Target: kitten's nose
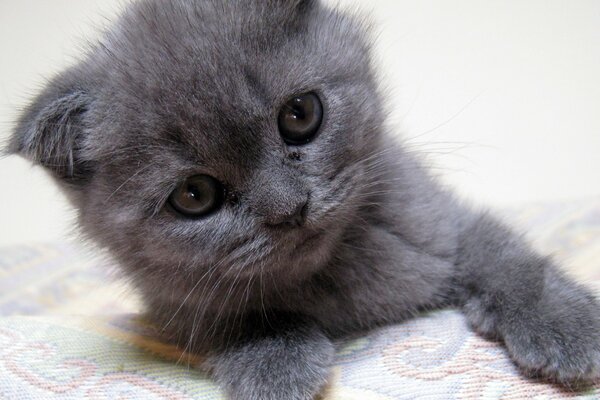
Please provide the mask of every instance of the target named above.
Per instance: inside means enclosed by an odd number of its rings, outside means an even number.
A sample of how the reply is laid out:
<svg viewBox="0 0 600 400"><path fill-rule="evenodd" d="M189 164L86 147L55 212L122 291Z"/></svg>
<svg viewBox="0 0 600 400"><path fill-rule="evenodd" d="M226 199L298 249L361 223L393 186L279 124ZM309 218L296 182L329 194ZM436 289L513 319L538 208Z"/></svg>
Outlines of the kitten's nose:
<svg viewBox="0 0 600 400"><path fill-rule="evenodd" d="M296 171L285 168L277 168L273 167L264 170L259 173L252 182L252 186L246 199L247 203L256 215L260 217L263 223L268 226L302 226L305 222L309 205L309 191Z"/></svg>
<svg viewBox="0 0 600 400"><path fill-rule="evenodd" d="M265 220L265 224L272 226L286 225L293 226L300 226L304 225L308 203L308 198L307 198L292 205L282 212L276 213L278 212L271 213Z"/></svg>

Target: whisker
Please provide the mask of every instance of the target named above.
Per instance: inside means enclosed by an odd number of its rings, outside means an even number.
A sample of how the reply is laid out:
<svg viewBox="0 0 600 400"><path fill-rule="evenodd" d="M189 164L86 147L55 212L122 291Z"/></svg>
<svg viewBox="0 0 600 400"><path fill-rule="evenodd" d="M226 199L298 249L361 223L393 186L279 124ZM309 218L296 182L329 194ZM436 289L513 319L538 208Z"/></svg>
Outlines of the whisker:
<svg viewBox="0 0 600 400"><path fill-rule="evenodd" d="M455 119L459 116L472 104L485 92L481 91L476 95L468 102L456 112L448 118L442 122L431 128L414 136L407 139L409 141L426 135L433 132L447 124Z"/></svg>
<svg viewBox="0 0 600 400"><path fill-rule="evenodd" d="M142 172L148 169L152 166L152 164L148 164L140 169L132 175L113 191L105 200L105 202L107 202L121 189L129 182Z"/></svg>

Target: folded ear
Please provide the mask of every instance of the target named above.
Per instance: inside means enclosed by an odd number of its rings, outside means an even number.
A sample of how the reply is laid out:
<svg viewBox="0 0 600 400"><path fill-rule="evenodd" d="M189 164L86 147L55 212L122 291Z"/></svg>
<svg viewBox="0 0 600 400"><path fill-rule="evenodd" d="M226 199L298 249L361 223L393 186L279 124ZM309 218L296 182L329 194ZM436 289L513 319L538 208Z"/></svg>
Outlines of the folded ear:
<svg viewBox="0 0 600 400"><path fill-rule="evenodd" d="M266 3L273 9L283 9L287 12L297 17L300 16L317 5L319 1L317 0L268 0ZM266 1L262 0L259 2L263 7Z"/></svg>
<svg viewBox="0 0 600 400"><path fill-rule="evenodd" d="M313 9L317 8L318 4L318 0L261 0L260 5L267 13L267 17L270 24L275 24L286 31L288 34L302 29L305 25ZM268 6L264 7L266 3Z"/></svg>
<svg viewBox="0 0 600 400"><path fill-rule="evenodd" d="M303 9L311 7L313 5L319 1L316 0L272 0L276 3L281 4L299 9Z"/></svg>
<svg viewBox="0 0 600 400"><path fill-rule="evenodd" d="M54 176L67 183L76 185L88 180L92 173L92 166L90 161L85 159L82 154L83 143L88 129L86 115L89 111L92 104L91 96L82 88L75 85L53 82L32 103L22 115L10 140L8 152L21 155L48 169Z"/></svg>

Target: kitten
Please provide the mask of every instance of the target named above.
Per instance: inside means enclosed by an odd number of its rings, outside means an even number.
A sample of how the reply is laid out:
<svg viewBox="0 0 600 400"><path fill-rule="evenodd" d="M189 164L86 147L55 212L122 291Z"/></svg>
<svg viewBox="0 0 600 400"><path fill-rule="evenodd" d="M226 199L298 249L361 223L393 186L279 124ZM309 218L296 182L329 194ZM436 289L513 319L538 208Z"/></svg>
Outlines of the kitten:
<svg viewBox="0 0 600 400"><path fill-rule="evenodd" d="M113 254L144 295L149 318L162 328L166 336L190 351L207 354L205 365L232 399L313 399L325 385L334 354L333 338L401 321L424 309L461 306L474 329L486 336L503 340L516 364L525 372L569 384L594 381L600 373L600 323L598 304L589 292L561 274L551 260L535 253L523 239L490 215L469 209L437 184L417 160L383 128L383 103L373 70L365 22L311 0L149 0L132 4L99 44L90 49L81 62L54 78L23 114L12 138L11 150L47 168L65 190L78 210L82 231Z"/></svg>

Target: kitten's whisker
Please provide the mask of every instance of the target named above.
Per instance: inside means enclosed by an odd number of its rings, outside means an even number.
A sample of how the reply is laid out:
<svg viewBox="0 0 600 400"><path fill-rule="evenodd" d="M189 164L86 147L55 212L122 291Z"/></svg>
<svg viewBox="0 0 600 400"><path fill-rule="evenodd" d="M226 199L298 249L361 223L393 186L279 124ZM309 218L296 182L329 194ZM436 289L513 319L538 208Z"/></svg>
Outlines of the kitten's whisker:
<svg viewBox="0 0 600 400"><path fill-rule="evenodd" d="M105 202L107 202L121 189L129 182L142 172L148 169L152 166L152 164L148 164L140 169L132 175L113 191L105 200Z"/></svg>
<svg viewBox="0 0 600 400"><path fill-rule="evenodd" d="M222 285L221 284L226 278L229 273L230 272L226 272L221 275L217 281L213 286L207 296L207 305L201 314L200 319L203 320L209 305L213 300L218 288ZM245 257L254 250L250 248L237 255L232 251L227 257L223 258L231 263L228 270L229 271L234 268L234 264L231 256L241 258ZM221 314L221 310L225 305L226 301L229 301L226 295L225 301L222 305L218 312L219 316ZM199 297L204 298L204 294L207 287L206 286ZM236 276L236 279L242 271L241 268ZM208 329L212 332L212 326ZM218 320L215 318L215 322Z"/></svg>
<svg viewBox="0 0 600 400"><path fill-rule="evenodd" d="M266 309L265 307L264 298L264 294L263 283L264 285L263 279L264 269L264 265L261 265L260 268L259 272L260 286L260 295L261 309L269 326L272 327L268 318L268 314Z"/></svg>
<svg viewBox="0 0 600 400"><path fill-rule="evenodd" d="M483 90L476 95L468 102L450 117L432 128L427 130L405 140L410 141L426 135L433 132L447 124L455 119L459 116L473 103L485 92Z"/></svg>
<svg viewBox="0 0 600 400"><path fill-rule="evenodd" d="M231 283L228 290L223 299L223 301L217 312L217 314L212 323L207 329L208 335L210 337L216 333L216 329L218 328L217 323L221 318L221 316L229 302L233 291L237 288L238 282L242 271L243 270L239 269ZM228 326L228 318L224 329L226 330ZM229 270L233 269L233 263L229 269Z"/></svg>
<svg viewBox="0 0 600 400"><path fill-rule="evenodd" d="M244 290L243 296L240 296L240 300L238 306L236 310L232 324L232 328L229 333L227 340L225 344L225 348L227 348L231 339L233 332L236 327L236 322L239 314L240 318L240 323L244 322L243 321L243 314L247 306L249 296L250 292L250 288L253 282L253 276L249 277L246 287ZM240 309L243 302L243 309L240 315ZM227 326L224 331L227 332Z"/></svg>
<svg viewBox="0 0 600 400"><path fill-rule="evenodd" d="M402 148L406 150L412 148L425 148L433 146L434 147L440 145L459 145L467 147L480 147L484 148L497 149L497 147L492 145L484 144L479 142L465 141L437 141L415 142L411 143L410 141L402 142Z"/></svg>
<svg viewBox="0 0 600 400"><path fill-rule="evenodd" d="M202 301L197 301L192 313L193 315L192 325L190 334L187 340L184 348L177 362L179 364L183 355L190 351L194 351L193 344L196 332L196 318L198 314L198 311L202 304ZM216 270L218 263L213 267L215 268L210 268L212 274ZM188 364L187 366L189 370L189 357L188 360ZM202 276L205 277L208 271ZM200 282L203 280L202 278L198 281ZM195 289L193 288L190 293Z"/></svg>
<svg viewBox="0 0 600 400"><path fill-rule="evenodd" d="M165 332L164 331L170 324L177 315L181 310L195 289L202 283L206 276L210 273L208 280L219 266L226 258L224 258L216 264L210 266L207 270L198 280L188 293L178 308L166 324L162 327L161 331Z"/></svg>

